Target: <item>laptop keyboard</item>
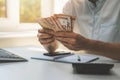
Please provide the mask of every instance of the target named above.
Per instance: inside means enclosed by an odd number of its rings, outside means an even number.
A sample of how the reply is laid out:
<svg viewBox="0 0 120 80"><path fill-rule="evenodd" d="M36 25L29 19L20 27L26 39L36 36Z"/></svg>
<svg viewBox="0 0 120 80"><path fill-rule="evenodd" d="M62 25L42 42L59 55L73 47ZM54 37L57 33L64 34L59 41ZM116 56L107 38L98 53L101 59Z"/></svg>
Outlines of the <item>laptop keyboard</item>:
<svg viewBox="0 0 120 80"><path fill-rule="evenodd" d="M22 57L12 53L6 50L2 49L0 49L0 63L3 62L19 62L26 61L28 60Z"/></svg>

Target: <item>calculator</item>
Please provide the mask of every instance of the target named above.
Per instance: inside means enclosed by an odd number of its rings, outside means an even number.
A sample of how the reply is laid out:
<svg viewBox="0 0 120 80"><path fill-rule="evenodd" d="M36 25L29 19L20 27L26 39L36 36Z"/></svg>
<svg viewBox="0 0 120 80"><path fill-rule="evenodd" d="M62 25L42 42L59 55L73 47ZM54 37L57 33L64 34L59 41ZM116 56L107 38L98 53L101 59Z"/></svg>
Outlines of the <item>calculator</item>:
<svg viewBox="0 0 120 80"><path fill-rule="evenodd" d="M109 71L113 68L114 64L102 63L72 63L72 65L74 72L78 73L87 74L107 74L111 72Z"/></svg>

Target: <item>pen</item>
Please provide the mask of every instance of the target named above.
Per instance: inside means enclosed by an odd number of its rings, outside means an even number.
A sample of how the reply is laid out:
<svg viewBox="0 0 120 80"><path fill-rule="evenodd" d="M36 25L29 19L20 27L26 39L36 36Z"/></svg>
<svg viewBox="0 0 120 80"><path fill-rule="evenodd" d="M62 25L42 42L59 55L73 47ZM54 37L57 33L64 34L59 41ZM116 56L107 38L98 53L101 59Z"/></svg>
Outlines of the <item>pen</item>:
<svg viewBox="0 0 120 80"><path fill-rule="evenodd" d="M78 54L77 59L79 61L81 61L80 56Z"/></svg>

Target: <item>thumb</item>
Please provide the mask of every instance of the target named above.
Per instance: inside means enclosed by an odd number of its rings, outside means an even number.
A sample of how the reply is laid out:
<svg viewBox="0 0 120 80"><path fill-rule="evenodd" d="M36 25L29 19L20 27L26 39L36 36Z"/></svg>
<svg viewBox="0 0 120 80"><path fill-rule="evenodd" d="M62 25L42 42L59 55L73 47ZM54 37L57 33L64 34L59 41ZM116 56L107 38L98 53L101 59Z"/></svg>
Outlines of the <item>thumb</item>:
<svg viewBox="0 0 120 80"><path fill-rule="evenodd" d="M45 33L49 34L54 35L54 31L49 29L40 29L39 28L38 33Z"/></svg>

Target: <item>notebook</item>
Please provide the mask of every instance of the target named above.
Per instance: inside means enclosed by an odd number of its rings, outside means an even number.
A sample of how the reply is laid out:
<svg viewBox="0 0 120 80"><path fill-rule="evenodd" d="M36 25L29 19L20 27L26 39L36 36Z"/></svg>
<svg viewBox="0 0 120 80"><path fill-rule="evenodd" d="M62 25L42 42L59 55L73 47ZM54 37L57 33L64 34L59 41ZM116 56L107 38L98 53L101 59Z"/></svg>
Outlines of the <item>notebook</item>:
<svg viewBox="0 0 120 80"><path fill-rule="evenodd" d="M65 55L51 56L47 56L43 54L45 53L41 53L38 55L33 56L30 58L34 59L46 61L60 62L63 63L88 63L96 60L99 59L97 56L91 55L82 55L78 54L80 55L72 53ZM64 54L64 53L63 52L63 54Z"/></svg>

